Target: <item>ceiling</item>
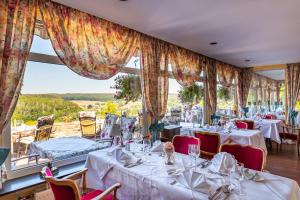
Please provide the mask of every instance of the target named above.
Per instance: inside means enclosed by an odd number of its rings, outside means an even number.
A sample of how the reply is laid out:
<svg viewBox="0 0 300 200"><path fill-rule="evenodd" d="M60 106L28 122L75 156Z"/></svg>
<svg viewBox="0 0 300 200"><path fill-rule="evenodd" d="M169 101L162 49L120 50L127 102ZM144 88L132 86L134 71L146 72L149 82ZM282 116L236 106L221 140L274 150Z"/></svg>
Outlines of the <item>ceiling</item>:
<svg viewBox="0 0 300 200"><path fill-rule="evenodd" d="M274 70L260 71L254 72L256 73L272 79L279 80L285 80L285 70L283 69L281 70Z"/></svg>
<svg viewBox="0 0 300 200"><path fill-rule="evenodd" d="M128 27L164 40L192 50L210 57L239 66L253 66L291 63L300 61L300 1L298 0L227 0L220 1L214 0L129 0L125 2L118 0L55 0L55 1L123 25ZM219 43L214 46L208 44L215 41ZM247 58L251 62L244 62Z"/></svg>

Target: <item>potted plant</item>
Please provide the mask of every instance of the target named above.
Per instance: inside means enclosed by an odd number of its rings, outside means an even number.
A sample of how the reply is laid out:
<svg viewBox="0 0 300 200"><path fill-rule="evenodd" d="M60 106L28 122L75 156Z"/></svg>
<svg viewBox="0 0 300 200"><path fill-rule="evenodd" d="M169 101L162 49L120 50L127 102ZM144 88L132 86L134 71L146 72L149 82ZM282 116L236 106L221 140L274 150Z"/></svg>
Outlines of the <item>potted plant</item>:
<svg viewBox="0 0 300 200"><path fill-rule="evenodd" d="M187 87L182 87L178 92L178 97L181 102L181 103L190 105L194 105L199 103L204 97L204 87L195 83L195 84L191 85L193 86Z"/></svg>
<svg viewBox="0 0 300 200"><path fill-rule="evenodd" d="M230 91L228 87L222 86L220 87L218 87L217 94L218 98L223 100L227 101L231 99L230 96Z"/></svg>

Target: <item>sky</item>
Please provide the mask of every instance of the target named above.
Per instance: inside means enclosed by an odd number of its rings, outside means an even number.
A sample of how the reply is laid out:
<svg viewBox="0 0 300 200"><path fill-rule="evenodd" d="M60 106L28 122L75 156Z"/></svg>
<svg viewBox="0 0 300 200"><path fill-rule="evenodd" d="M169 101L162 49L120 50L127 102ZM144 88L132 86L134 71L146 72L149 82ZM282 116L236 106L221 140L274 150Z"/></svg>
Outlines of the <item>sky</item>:
<svg viewBox="0 0 300 200"><path fill-rule="evenodd" d="M33 94L56 93L113 93L116 91L110 87L114 85L114 80L117 75L107 80L96 80L83 77L78 75L72 71L67 67L62 65L58 65L28 61L26 67L24 79L21 94ZM32 43L31 52L33 52L51 55L56 55L52 47L50 40L45 40L35 35ZM175 79L169 79L169 93L177 93L181 86L177 83ZM127 65L128 66L134 66L134 60L136 59L131 59Z"/></svg>

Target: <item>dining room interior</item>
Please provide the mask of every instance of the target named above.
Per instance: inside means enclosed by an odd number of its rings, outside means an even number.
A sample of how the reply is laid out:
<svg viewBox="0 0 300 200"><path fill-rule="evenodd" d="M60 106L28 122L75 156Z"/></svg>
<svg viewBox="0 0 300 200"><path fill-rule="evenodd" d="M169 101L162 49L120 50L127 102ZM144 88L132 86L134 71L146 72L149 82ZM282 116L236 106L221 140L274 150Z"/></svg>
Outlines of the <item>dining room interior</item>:
<svg viewBox="0 0 300 200"><path fill-rule="evenodd" d="M229 199L300 200L300 52L300 23L299 2L295 0L212 1L204 0L99 0L0 0L0 200L49 200L82 199L171 200L198 199L221 200Z"/></svg>

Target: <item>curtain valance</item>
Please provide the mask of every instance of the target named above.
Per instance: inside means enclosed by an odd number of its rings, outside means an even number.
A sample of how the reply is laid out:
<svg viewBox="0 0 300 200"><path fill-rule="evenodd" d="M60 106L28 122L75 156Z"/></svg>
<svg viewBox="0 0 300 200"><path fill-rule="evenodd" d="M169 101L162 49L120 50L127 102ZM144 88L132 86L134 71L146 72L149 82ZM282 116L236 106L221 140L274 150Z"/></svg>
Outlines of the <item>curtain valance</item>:
<svg viewBox="0 0 300 200"><path fill-rule="evenodd" d="M115 75L131 58L136 52L139 46L140 34L133 30L111 22L74 9L51 1L40 1L40 7L42 18L55 51L64 64L78 74L89 78L98 79L107 79Z"/></svg>
<svg viewBox="0 0 300 200"><path fill-rule="evenodd" d="M233 66L222 62L216 61L216 65L218 78L220 83L224 86L226 87L230 87L233 83L234 78L235 80L235 72L237 69L237 68Z"/></svg>
<svg viewBox="0 0 300 200"><path fill-rule="evenodd" d="M197 81L199 81L203 66L203 57L186 49L181 48L173 45L170 45L170 59L172 68L172 72L174 76L178 83L184 86L188 87L192 85Z"/></svg>

